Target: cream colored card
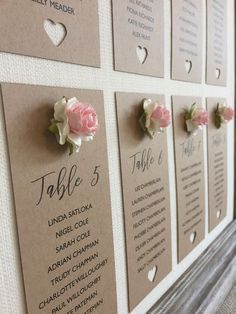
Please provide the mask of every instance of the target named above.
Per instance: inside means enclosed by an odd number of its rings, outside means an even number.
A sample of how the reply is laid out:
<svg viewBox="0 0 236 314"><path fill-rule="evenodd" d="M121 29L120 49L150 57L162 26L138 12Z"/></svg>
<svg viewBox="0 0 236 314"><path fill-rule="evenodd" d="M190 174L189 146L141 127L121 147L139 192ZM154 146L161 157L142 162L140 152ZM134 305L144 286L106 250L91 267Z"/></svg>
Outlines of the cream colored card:
<svg viewBox="0 0 236 314"><path fill-rule="evenodd" d="M172 79L177 80L200 83L202 79L202 63L203 19L203 1L201 0L196 1L190 0L172 0Z"/></svg>
<svg viewBox="0 0 236 314"><path fill-rule="evenodd" d="M35 57L67 62L84 65L88 65L96 67L100 67L99 19L98 16L98 0L72 0L68 1L64 0L17 0L0 0L0 51Z"/></svg>
<svg viewBox="0 0 236 314"><path fill-rule="evenodd" d="M206 80L208 84L217 85L221 85L226 86L227 76L227 0L207 0L207 65Z"/></svg>
<svg viewBox="0 0 236 314"><path fill-rule="evenodd" d="M197 135L189 135L186 130L184 118L184 114L185 110L190 108L193 103L196 103L201 108L201 99L196 97L172 96L173 108L174 136L176 172L177 195L178 227L178 260L180 261L192 251L205 237L205 171L204 158L203 135L201 130L198 131Z"/></svg>
<svg viewBox="0 0 236 314"><path fill-rule="evenodd" d="M111 211L108 172L106 138L103 103L103 96L101 91L9 84L2 84L2 97L5 115L15 204L24 282L28 313L65 313L69 314L78 313L117 313L116 306L116 295ZM83 102L91 103L96 110L100 126L92 142L83 142L79 153L69 156L67 148L56 143L55 136L47 130L53 115L53 104L64 95L70 98L75 96Z"/></svg>
<svg viewBox="0 0 236 314"><path fill-rule="evenodd" d="M223 104L225 101L225 99L213 98L207 98L207 107L209 114L208 139L208 170L209 202L209 231L213 230L223 219L227 213L227 127L225 123L221 125L220 129L217 129L215 125L215 111L217 108L217 104Z"/></svg>
<svg viewBox="0 0 236 314"><path fill-rule="evenodd" d="M114 64L115 70L153 76L162 77L164 76L164 0L144 0L140 1L132 0L112 0L113 18L114 56Z"/></svg>
<svg viewBox="0 0 236 314"><path fill-rule="evenodd" d="M156 134L152 141L143 131L139 123L139 119L142 113L142 102L144 98L150 98L154 101L158 101L163 105L165 101L164 96L133 93L116 93L116 94L121 168L125 226L127 268L128 266L128 284L129 306L130 312L171 270L172 265L171 254L171 235L168 163L167 138L166 131L161 134Z"/></svg>

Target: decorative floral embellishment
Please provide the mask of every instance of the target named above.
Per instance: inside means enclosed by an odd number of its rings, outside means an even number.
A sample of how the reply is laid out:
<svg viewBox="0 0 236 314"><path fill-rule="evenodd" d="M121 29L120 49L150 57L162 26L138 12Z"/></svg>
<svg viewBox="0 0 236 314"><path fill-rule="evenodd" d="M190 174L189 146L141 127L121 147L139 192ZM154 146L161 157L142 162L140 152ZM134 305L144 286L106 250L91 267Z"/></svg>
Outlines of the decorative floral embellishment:
<svg viewBox="0 0 236 314"><path fill-rule="evenodd" d="M219 104L218 102L217 107L217 108L215 112L215 124L216 128L220 128L222 123L226 123L230 121L234 118L234 113L235 115L234 109L233 109L225 104Z"/></svg>
<svg viewBox="0 0 236 314"><path fill-rule="evenodd" d="M187 132L191 134L196 135L198 130L201 129L202 129L203 126L208 124L208 112L206 111L202 108L197 107L196 103L194 103L189 110L186 111L184 117L187 130Z"/></svg>
<svg viewBox="0 0 236 314"><path fill-rule="evenodd" d="M171 118L169 110L167 109L163 106L156 102L155 103L150 99L144 99L143 104L143 111L144 111L139 121L141 126L146 133L147 133L152 140L155 134L155 133L159 133L163 132L163 129L167 127L171 122Z"/></svg>
<svg viewBox="0 0 236 314"><path fill-rule="evenodd" d="M61 145L67 144L69 148L70 155L75 152L79 152L79 150L82 144L82 141L91 141L99 127L97 115L95 109L91 105L81 102L75 98L67 99L64 97L54 105L54 119L51 120L51 124L48 129L51 133L55 134L58 142Z"/></svg>

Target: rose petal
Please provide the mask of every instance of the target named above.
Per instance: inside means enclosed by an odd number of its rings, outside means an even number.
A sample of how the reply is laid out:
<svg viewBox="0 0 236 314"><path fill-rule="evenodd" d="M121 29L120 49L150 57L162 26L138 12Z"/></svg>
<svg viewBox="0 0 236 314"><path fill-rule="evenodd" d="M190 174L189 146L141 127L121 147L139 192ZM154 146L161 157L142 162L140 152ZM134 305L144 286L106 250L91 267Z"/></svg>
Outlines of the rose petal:
<svg viewBox="0 0 236 314"><path fill-rule="evenodd" d="M67 105L66 100L64 97L54 105L54 118L56 121L60 121L62 122L64 121L66 117L65 112L66 107Z"/></svg>
<svg viewBox="0 0 236 314"><path fill-rule="evenodd" d="M92 135L88 135L86 136L82 135L81 138L83 141L92 141L94 137L94 134L90 134Z"/></svg>
<svg viewBox="0 0 236 314"><path fill-rule="evenodd" d="M151 119L151 121L149 129L151 132L156 132L160 131L161 127L160 124L160 120L155 120Z"/></svg>
<svg viewBox="0 0 236 314"><path fill-rule="evenodd" d="M188 132L194 134L192 135L196 135L198 129L200 129L200 126L198 126L192 123L192 122L189 118L187 121L186 119L186 124L187 130Z"/></svg>
<svg viewBox="0 0 236 314"><path fill-rule="evenodd" d="M64 145L66 141L67 137L69 133L69 126L67 120L66 120L62 123L60 122L56 124L59 132L59 143L60 145Z"/></svg>
<svg viewBox="0 0 236 314"><path fill-rule="evenodd" d="M69 133L68 135L68 139L70 143L77 146L81 146L82 142L82 141L81 137L73 133Z"/></svg>
<svg viewBox="0 0 236 314"><path fill-rule="evenodd" d="M68 99L67 104L67 109L69 109L75 104L79 102L77 98L75 97Z"/></svg>
<svg viewBox="0 0 236 314"><path fill-rule="evenodd" d="M144 99L143 104L143 108L145 112L146 110L146 109L152 102L152 100L150 99Z"/></svg>

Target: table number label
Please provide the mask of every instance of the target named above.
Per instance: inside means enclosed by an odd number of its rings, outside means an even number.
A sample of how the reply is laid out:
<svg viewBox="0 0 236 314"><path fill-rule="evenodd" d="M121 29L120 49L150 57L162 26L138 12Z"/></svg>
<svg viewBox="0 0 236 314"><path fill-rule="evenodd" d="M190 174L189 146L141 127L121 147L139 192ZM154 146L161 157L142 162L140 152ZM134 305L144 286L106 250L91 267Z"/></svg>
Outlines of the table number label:
<svg viewBox="0 0 236 314"><path fill-rule="evenodd" d="M203 136L202 131L200 129L196 135L190 135L187 133L184 119L184 111L190 107L194 102L200 107L200 99L197 99L189 97L173 96L172 100L173 102L174 139L175 149L176 173L177 195L178 225L178 259L180 261L200 243L204 239L205 229L205 188L204 159Z"/></svg>
<svg viewBox="0 0 236 314"><path fill-rule="evenodd" d="M202 78L202 39L203 7L202 0L197 1L189 0L172 0L172 79L185 81L196 82L200 83Z"/></svg>
<svg viewBox="0 0 236 314"><path fill-rule="evenodd" d="M209 231L213 230L223 219L226 215L227 211L227 128L226 124L222 123L219 129L216 128L215 123L215 112L218 103L222 104L226 100L215 98L207 98L207 107L209 114L208 137L208 171L209 203Z"/></svg>
<svg viewBox="0 0 236 314"><path fill-rule="evenodd" d="M14 1L2 0L0 4L0 51L35 57L97 67L100 67L99 21L98 14L98 0L89 1L85 0L70 0L69 2L64 0L40 0ZM16 20L17 22L20 27L17 27Z"/></svg>
<svg viewBox="0 0 236 314"><path fill-rule="evenodd" d="M142 99L151 97L152 101L158 101L163 104L164 100L164 96L124 93L116 93L120 150L120 156L122 175L122 179L126 240L126 245L128 273L129 306L130 312L171 270L171 250L170 217L169 182L168 175L167 137L166 132L160 134L156 134L152 141L143 131L139 123L139 119L142 112Z"/></svg>
<svg viewBox="0 0 236 314"><path fill-rule="evenodd" d="M108 174L105 126L102 93L98 91L92 91L60 88L7 84L2 84L2 96L5 114L17 221L22 265L28 312L33 313L71 314L78 313L116 313L116 295L111 215ZM55 136L47 131L53 111L53 104L60 99L64 94L69 98L75 96L82 102L87 102L92 104L97 112L100 128L96 134L93 141L81 146L79 153L69 156L68 150L57 143Z"/></svg>
<svg viewBox="0 0 236 314"><path fill-rule="evenodd" d="M114 46L115 70L134 73L160 77L164 76L164 0L144 0L140 1L132 0L112 0L113 14L113 24Z"/></svg>
<svg viewBox="0 0 236 314"><path fill-rule="evenodd" d="M227 0L207 0L207 74L207 83L215 85L226 85L227 73Z"/></svg>

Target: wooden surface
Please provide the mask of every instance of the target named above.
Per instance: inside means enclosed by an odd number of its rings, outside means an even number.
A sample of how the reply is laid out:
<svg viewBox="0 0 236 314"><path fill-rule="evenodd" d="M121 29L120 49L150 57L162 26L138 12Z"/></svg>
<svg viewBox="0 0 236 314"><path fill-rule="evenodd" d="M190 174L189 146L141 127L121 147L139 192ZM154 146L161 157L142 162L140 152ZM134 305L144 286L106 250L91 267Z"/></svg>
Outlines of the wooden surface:
<svg viewBox="0 0 236 314"><path fill-rule="evenodd" d="M236 265L235 261L236 251L236 221L233 221L222 233L206 250L198 259L174 285L167 292L160 301L153 306L147 314L178 314L182 313L187 314L204 314L213 314L218 306L222 303L236 281Z"/></svg>

